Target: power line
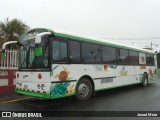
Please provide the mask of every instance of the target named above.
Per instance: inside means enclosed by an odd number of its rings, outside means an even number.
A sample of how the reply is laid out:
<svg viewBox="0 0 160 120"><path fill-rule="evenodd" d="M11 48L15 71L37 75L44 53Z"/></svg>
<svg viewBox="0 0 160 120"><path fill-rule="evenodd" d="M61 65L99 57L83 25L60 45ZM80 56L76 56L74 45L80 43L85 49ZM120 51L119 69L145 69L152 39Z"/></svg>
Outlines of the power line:
<svg viewBox="0 0 160 120"><path fill-rule="evenodd" d="M147 37L145 38L102 38L105 39L120 40L150 40L153 39L151 40L156 39L160 39L160 37Z"/></svg>
<svg viewBox="0 0 160 120"><path fill-rule="evenodd" d="M156 42L151 40L150 41L140 41L128 40L120 40L123 42L132 43L130 42L137 43L144 43L145 42L145 44L150 44L151 42L151 41L155 43L153 44L160 44L160 42ZM121 41L119 40L112 40L115 41Z"/></svg>

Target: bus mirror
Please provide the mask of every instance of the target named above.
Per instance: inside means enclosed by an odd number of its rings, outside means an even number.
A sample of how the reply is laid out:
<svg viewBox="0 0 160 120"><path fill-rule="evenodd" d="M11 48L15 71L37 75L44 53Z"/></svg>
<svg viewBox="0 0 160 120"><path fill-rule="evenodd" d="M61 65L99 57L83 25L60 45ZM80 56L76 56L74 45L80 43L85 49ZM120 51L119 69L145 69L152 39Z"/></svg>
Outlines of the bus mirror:
<svg viewBox="0 0 160 120"><path fill-rule="evenodd" d="M42 36L47 35L51 35L51 32L44 32L37 34L35 40L35 44L40 44L41 42Z"/></svg>
<svg viewBox="0 0 160 120"><path fill-rule="evenodd" d="M158 54L158 51L155 51L155 54Z"/></svg>
<svg viewBox="0 0 160 120"><path fill-rule="evenodd" d="M5 42L2 46L2 51L6 49L6 46L10 44L15 44L19 42L17 41L8 41L10 42Z"/></svg>
<svg viewBox="0 0 160 120"><path fill-rule="evenodd" d="M17 41L8 41L10 42L5 42L2 46L2 51L1 58L4 59L5 59L5 52L6 46L10 44L15 44L19 42Z"/></svg>
<svg viewBox="0 0 160 120"><path fill-rule="evenodd" d="M4 60L5 58L5 52L6 51L2 50L1 59Z"/></svg>
<svg viewBox="0 0 160 120"><path fill-rule="evenodd" d="M36 48L35 49L35 56L39 57L40 55L41 57L43 52L42 47L38 47Z"/></svg>

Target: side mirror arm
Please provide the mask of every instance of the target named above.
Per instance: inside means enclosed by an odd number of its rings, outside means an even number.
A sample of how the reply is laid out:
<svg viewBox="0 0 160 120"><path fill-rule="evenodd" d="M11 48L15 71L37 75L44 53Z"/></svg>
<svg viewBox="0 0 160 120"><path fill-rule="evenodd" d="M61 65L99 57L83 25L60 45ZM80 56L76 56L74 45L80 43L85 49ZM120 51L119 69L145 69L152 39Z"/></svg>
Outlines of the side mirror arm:
<svg viewBox="0 0 160 120"><path fill-rule="evenodd" d="M10 44L15 44L19 42L17 41L11 41L4 43L2 46L2 53L1 58L4 59L5 59L5 50L6 46Z"/></svg>
<svg viewBox="0 0 160 120"><path fill-rule="evenodd" d="M51 35L53 33L49 32L44 32L40 33L36 36L35 41L35 56L38 56L36 57L41 56L42 56L42 51L43 53L42 47L38 46L40 45L42 40L42 36L47 35Z"/></svg>
<svg viewBox="0 0 160 120"><path fill-rule="evenodd" d="M8 41L10 42L5 42L2 46L2 50L5 50L6 46L10 44L15 44L19 42L17 41Z"/></svg>
<svg viewBox="0 0 160 120"><path fill-rule="evenodd" d="M39 33L36 37L35 40L35 44L40 44L41 42L42 36L47 35L51 35L53 33L49 32L41 32L43 33Z"/></svg>

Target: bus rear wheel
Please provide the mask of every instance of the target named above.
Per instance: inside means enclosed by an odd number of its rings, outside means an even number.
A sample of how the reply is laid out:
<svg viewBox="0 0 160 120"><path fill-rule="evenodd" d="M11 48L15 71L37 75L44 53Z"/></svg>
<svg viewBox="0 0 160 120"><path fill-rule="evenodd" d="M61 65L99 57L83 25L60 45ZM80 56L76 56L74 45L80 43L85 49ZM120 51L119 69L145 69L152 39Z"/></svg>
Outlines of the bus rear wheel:
<svg viewBox="0 0 160 120"><path fill-rule="evenodd" d="M143 74L142 81L142 86L145 87L148 85L148 78L147 74Z"/></svg>
<svg viewBox="0 0 160 120"><path fill-rule="evenodd" d="M87 79L86 78L82 78L78 83L76 89L76 95L75 96L76 100L80 101L89 99L91 97L92 93L92 86L91 82Z"/></svg>

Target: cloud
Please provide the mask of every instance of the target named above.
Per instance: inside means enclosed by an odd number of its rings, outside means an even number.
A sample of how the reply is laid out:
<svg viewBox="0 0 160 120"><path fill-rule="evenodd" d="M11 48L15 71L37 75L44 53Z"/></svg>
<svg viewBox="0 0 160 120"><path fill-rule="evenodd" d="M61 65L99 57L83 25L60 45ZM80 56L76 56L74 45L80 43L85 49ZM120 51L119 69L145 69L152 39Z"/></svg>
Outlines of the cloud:
<svg viewBox="0 0 160 120"><path fill-rule="evenodd" d="M22 20L27 24L32 27L45 27L53 29L61 29L67 31L76 32L82 34L103 38L138 38L155 37L160 36L160 23L159 25L160 17L160 0L66 0L68 1L62 0L3 0L1 2L0 15L1 13L0 19L2 22L6 17L13 18L18 18Z"/></svg>

